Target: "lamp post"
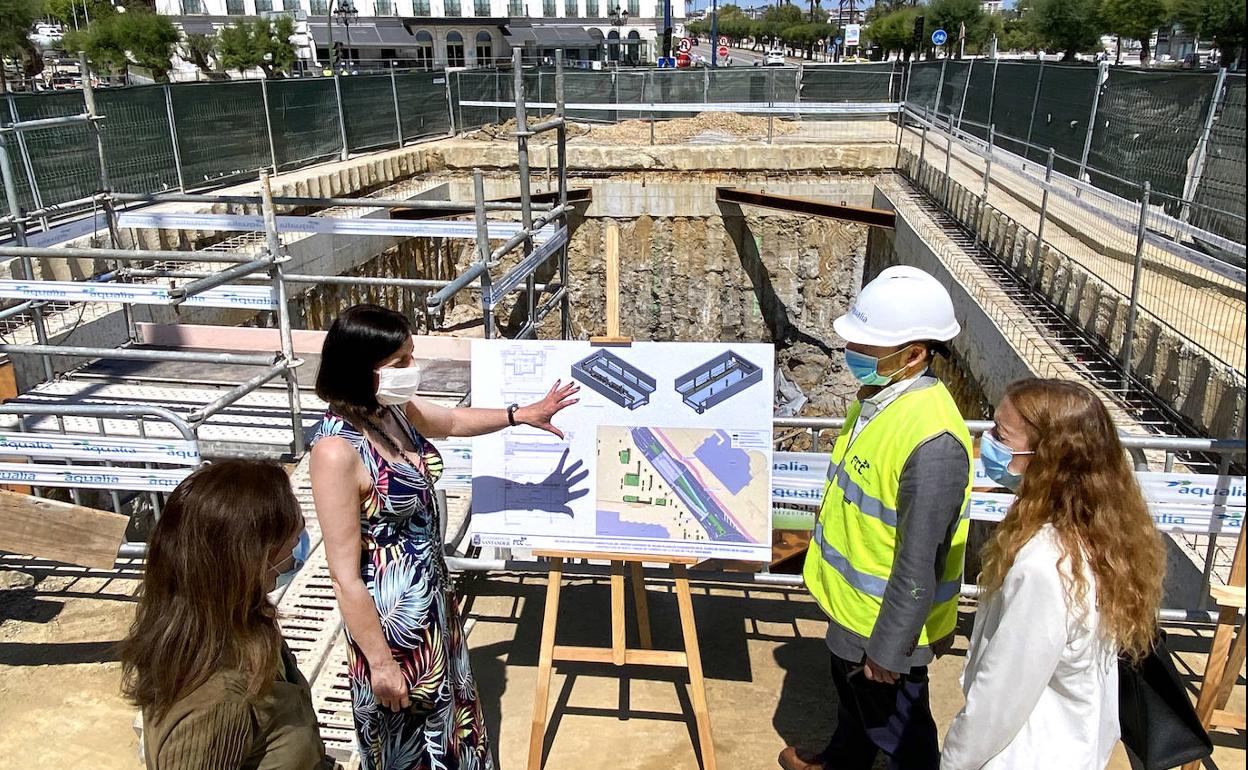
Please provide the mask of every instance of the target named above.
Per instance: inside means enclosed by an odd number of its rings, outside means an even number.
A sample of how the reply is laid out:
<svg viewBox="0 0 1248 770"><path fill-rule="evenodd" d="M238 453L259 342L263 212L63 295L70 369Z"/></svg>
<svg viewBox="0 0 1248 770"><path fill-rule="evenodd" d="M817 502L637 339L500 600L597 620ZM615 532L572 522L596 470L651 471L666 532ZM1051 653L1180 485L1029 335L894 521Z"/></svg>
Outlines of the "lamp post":
<svg viewBox="0 0 1248 770"><path fill-rule="evenodd" d="M349 26L359 16L358 11L351 0L331 0L326 18L327 22L331 69L337 70L338 64L333 32L335 16L346 29L346 63L349 68L351 64L351 48Z"/></svg>
<svg viewBox="0 0 1248 770"><path fill-rule="evenodd" d="M620 59L623 55L622 53L624 37L623 28L628 24L629 11L621 5L617 5L609 14L611 23L618 30L617 34L619 41L617 45L620 50L617 50L616 65L618 69Z"/></svg>
<svg viewBox="0 0 1248 770"><path fill-rule="evenodd" d="M717 0L712 0L711 36L711 40L709 41L712 54L711 61L711 68L718 68L718 55L717 51L718 41L718 27L717 20L718 12Z"/></svg>

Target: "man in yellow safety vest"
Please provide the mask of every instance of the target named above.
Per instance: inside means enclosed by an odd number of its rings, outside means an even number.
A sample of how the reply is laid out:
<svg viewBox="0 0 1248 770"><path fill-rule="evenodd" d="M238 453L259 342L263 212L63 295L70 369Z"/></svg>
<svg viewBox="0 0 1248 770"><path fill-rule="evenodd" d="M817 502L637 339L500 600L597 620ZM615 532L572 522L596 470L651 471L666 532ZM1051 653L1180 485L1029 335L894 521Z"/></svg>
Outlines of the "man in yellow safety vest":
<svg viewBox="0 0 1248 770"><path fill-rule="evenodd" d="M846 341L846 363L862 386L833 448L824 495L804 567L804 582L830 621L826 641L831 652L833 681L839 700L836 729L827 747L816 753L788 746L778 759L785 770L869 770L880 751L887 755L889 769L936 770L939 765L937 734L929 703L927 665L951 645L955 629L968 522L973 456L970 434L948 390L930 371L930 362L960 330L948 292L935 278L915 267L889 267L862 289L849 313L835 320L834 331Z"/></svg>

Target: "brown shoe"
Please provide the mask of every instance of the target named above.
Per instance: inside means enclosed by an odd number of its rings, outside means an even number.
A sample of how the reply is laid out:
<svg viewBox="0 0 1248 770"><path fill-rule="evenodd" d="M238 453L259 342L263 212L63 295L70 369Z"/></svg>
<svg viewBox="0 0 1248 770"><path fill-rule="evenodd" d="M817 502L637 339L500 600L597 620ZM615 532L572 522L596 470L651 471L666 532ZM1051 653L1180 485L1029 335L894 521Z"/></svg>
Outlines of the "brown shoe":
<svg viewBox="0 0 1248 770"><path fill-rule="evenodd" d="M824 770L825 764L816 752L794 747L786 747L779 755L778 760L779 766L785 770Z"/></svg>

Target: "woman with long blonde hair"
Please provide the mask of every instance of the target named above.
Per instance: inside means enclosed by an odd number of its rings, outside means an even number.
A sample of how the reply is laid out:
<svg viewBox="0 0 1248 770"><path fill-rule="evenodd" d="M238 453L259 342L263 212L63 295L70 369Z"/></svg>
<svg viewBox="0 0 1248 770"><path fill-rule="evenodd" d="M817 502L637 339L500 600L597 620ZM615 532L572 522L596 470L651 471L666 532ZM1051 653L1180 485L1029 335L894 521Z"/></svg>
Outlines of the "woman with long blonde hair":
<svg viewBox="0 0 1248 770"><path fill-rule="evenodd" d="M1105 405L1086 387L1066 381L1031 379L1011 384L996 411L995 428L981 440L981 454L986 474L1018 496L985 550L980 595L963 681L967 702L950 727L942 753L942 770L976 770L980 768L1100 770L1106 766L1119 735L1117 657L1142 658L1153 644L1165 566L1163 547Z"/></svg>

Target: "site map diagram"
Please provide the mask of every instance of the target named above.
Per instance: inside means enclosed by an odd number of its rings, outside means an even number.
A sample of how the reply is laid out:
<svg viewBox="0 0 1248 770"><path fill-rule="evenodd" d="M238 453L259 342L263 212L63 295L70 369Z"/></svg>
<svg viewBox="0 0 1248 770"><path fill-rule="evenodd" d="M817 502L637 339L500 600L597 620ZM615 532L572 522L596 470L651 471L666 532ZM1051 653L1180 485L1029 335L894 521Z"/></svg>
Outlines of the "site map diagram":
<svg viewBox="0 0 1248 770"><path fill-rule="evenodd" d="M744 343L677 343L637 342L630 346L606 348L576 341L474 340L472 348L472 405L487 408L530 403L542 397L556 381L580 383L579 402L555 416L564 439L523 425L472 439L472 542L484 547L675 556L765 561L771 556L772 397L774 382L774 351L771 345Z"/></svg>

